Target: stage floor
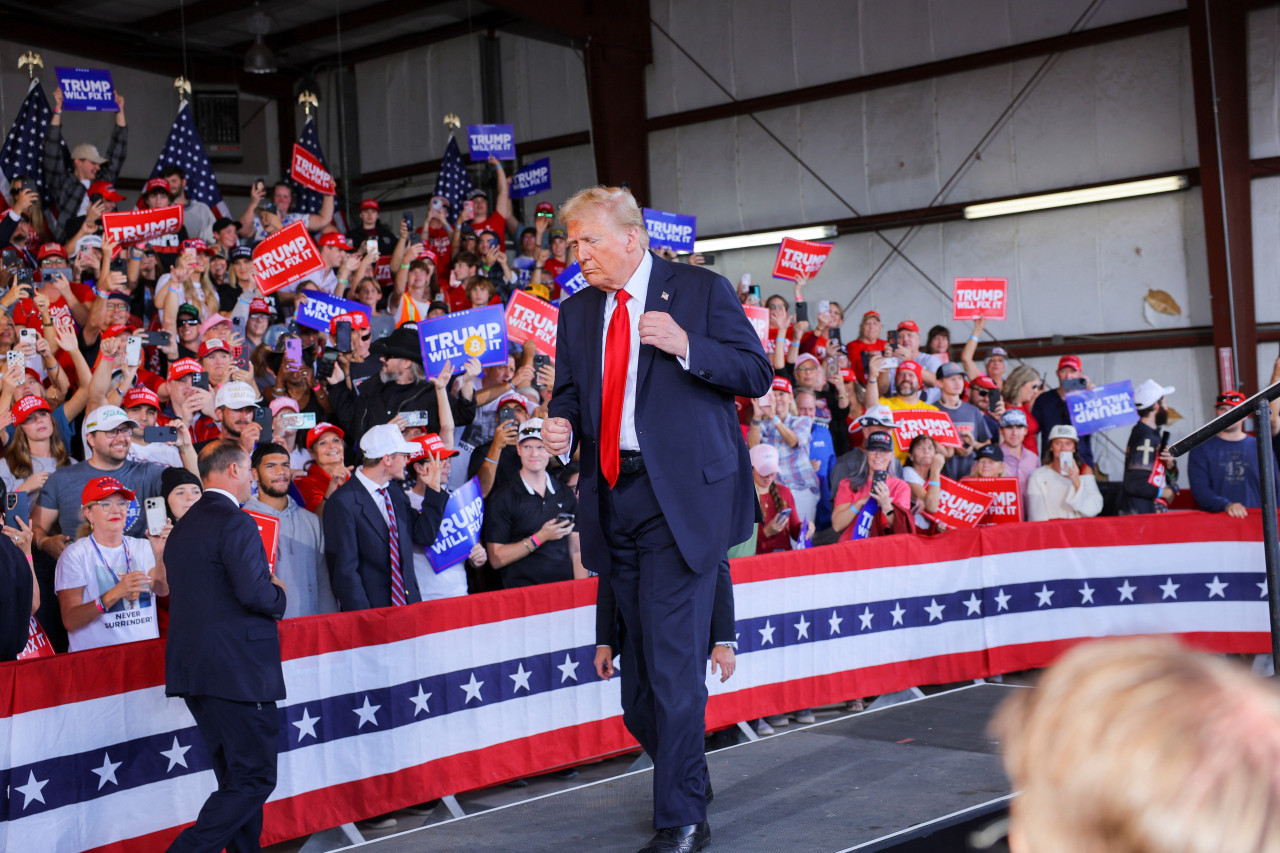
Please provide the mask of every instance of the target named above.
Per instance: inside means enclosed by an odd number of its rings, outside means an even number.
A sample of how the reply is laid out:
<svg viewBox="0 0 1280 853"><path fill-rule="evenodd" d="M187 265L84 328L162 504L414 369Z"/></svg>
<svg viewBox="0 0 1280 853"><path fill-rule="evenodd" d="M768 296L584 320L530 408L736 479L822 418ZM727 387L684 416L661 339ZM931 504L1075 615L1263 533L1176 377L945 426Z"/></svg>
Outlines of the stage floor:
<svg viewBox="0 0 1280 853"><path fill-rule="evenodd" d="M997 706L1016 686L981 684L808 727L707 754L716 797L709 811L713 849L738 853L818 852L879 849L893 842L891 837L932 821L1006 798L1010 789L986 726ZM362 853L460 850L532 853L567 850L634 853L651 837L651 771L645 770L357 845Z"/></svg>

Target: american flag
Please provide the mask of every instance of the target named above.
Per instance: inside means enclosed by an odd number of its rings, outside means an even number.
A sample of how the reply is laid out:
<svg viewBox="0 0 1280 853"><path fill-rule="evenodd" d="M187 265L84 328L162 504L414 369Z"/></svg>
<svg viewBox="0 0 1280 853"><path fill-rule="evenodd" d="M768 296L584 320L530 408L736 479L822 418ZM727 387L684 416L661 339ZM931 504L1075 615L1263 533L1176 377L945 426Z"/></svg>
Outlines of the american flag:
<svg viewBox="0 0 1280 853"><path fill-rule="evenodd" d="M207 157L203 143L193 119L190 105L184 101L180 107L165 144L151 173L151 177L157 177L166 166L174 165L183 169L187 179L186 194L189 200L202 202L221 216L229 216L229 209L223 200L215 175Z"/></svg>
<svg viewBox="0 0 1280 853"><path fill-rule="evenodd" d="M46 204L52 202L45 195L42 161L43 145L52 114L39 80L35 79L31 83L28 94L22 103L13 125L0 150L0 192L8 199L10 181L20 175L29 175L34 179ZM64 139L62 146L65 161L70 171L70 153Z"/></svg>
<svg viewBox="0 0 1280 853"><path fill-rule="evenodd" d="M312 214L320 211L323 200L323 195L313 190L304 188L289 178L289 182L293 188L296 201L291 212ZM321 146L314 118L308 115L298 144L319 160L329 174L334 174L328 165Z"/></svg>
<svg viewBox="0 0 1280 853"><path fill-rule="evenodd" d="M466 168L456 140L451 133L435 185L434 194L445 197L449 202L450 222L454 221L465 197L474 187Z"/></svg>
<svg viewBox="0 0 1280 853"><path fill-rule="evenodd" d="M293 189L295 202L290 212L311 214L320 212L324 196L316 191L304 188L286 174L285 179ZM326 171L333 176L333 172L329 167L322 149L314 117L308 115L298 144L319 160ZM346 231L345 219L335 203L334 224L342 233Z"/></svg>

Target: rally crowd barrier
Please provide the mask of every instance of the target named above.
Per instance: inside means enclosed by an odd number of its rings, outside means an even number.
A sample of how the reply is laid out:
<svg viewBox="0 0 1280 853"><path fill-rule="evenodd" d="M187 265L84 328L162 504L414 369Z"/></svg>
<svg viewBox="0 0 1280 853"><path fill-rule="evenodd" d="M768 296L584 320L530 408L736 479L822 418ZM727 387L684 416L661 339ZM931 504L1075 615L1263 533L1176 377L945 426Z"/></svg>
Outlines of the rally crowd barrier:
<svg viewBox="0 0 1280 853"><path fill-rule="evenodd" d="M734 561L738 671L725 685L709 674L708 727L922 685L973 679L1042 665L1084 638L1145 633L1175 634L1208 651L1247 653L1270 649L1259 515L1255 510L1244 520L1195 512L1009 525L954 532L935 538L897 536ZM279 783L266 809L265 843L273 843L464 790L483 787L635 748L621 723L618 678L602 683L594 673L594 578L385 609L288 620L280 625L288 699L280 704ZM208 756L183 701L164 697L164 644L160 640L0 665L0 743L5 799L0 844L5 851L160 851L195 815L215 783Z"/></svg>

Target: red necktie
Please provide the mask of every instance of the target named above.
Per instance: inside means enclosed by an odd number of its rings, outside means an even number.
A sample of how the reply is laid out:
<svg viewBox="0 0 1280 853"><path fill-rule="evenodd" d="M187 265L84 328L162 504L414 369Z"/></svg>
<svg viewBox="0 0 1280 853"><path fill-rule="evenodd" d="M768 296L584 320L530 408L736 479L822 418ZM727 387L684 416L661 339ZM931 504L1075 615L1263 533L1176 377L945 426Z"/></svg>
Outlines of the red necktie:
<svg viewBox="0 0 1280 853"><path fill-rule="evenodd" d="M394 506L390 498L388 487L384 487L379 490L383 497L388 515L390 550L391 580L391 599L393 607L406 604L406 596L401 564L401 556L399 550L398 531Z"/></svg>
<svg viewBox="0 0 1280 853"><path fill-rule="evenodd" d="M600 446L600 461L601 471L610 487L615 486L620 470L620 459L619 446L622 415L630 352L630 323L626 303L630 297L626 290L617 290L616 295L617 304L610 321L606 339L603 380Z"/></svg>

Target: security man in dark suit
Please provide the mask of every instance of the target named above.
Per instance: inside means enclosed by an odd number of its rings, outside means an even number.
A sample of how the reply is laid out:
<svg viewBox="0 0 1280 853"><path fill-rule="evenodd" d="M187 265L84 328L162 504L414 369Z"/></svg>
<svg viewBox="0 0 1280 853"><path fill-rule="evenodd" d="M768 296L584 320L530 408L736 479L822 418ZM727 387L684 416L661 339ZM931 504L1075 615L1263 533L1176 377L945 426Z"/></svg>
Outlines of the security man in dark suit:
<svg viewBox="0 0 1280 853"><path fill-rule="evenodd" d="M199 456L199 470L205 489L202 496L173 528L164 549L170 584L170 618L166 648L166 695L183 697L209 750L218 786L204 804L194 825L181 832L169 851L259 851L264 804L276 784L279 719L275 702L286 698L277 625L286 608L285 584L271 574L256 522L239 507L250 495L252 476L249 457L237 443L223 439L206 446Z"/></svg>
<svg viewBox="0 0 1280 853"><path fill-rule="evenodd" d="M325 505L322 521L332 588L343 612L421 602L413 567L414 547L427 547L435 542L448 498L441 488L443 461L430 458L421 512L412 509L401 485L410 456L419 448L404 439L398 426L383 423L368 430L359 441L365 459L362 467L330 496Z"/></svg>
<svg viewBox="0 0 1280 853"><path fill-rule="evenodd" d="M625 633L622 668L624 723L654 760L654 836L642 853L692 853L710 842L705 803L709 792L704 747L707 649L721 564L731 546L748 539L759 516L748 452L736 419L735 396L760 397L770 389L773 371L730 283L707 269L665 261L649 253L646 225L634 198L624 189L598 187L575 194L560 210L588 284L560 306L554 395L541 434L550 453L580 452L578 527L584 564L611 587ZM608 666L596 656L598 673L608 675Z"/></svg>

